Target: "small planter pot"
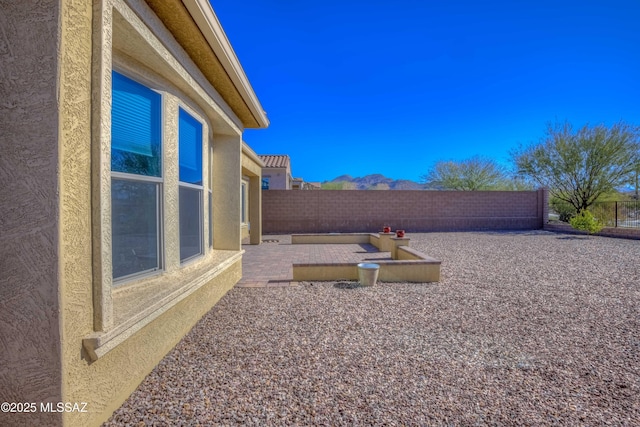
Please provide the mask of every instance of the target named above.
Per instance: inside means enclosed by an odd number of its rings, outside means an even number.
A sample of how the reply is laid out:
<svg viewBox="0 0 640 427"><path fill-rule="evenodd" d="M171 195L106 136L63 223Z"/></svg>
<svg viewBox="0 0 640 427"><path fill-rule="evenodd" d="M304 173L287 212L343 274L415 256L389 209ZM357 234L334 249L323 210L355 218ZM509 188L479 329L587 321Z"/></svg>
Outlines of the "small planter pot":
<svg viewBox="0 0 640 427"><path fill-rule="evenodd" d="M401 238L405 236L405 230L396 230L396 236L399 238Z"/></svg>
<svg viewBox="0 0 640 427"><path fill-rule="evenodd" d="M384 226L383 229L383 233L390 233L391 231L391 227L387 226Z"/></svg>

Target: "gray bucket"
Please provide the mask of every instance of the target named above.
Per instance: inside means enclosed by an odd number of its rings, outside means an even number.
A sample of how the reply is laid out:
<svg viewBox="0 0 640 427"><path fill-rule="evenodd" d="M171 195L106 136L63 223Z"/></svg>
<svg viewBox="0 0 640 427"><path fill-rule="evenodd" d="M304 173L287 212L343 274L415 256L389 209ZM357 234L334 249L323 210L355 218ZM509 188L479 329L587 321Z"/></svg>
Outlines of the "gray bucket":
<svg viewBox="0 0 640 427"><path fill-rule="evenodd" d="M358 269L359 283L363 286L371 286L376 284L378 276L379 270L380 265L373 263L360 263L357 265Z"/></svg>

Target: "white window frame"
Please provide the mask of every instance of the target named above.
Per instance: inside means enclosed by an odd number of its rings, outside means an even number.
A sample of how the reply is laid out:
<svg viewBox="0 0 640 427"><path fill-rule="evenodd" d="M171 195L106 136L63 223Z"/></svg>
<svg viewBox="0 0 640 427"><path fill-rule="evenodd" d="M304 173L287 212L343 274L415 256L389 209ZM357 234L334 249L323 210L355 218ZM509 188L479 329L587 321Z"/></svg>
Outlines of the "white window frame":
<svg viewBox="0 0 640 427"><path fill-rule="evenodd" d="M158 264L156 267L116 278L112 275L112 286L117 287L128 283L137 280L162 273L165 267L164 252L164 232L163 193L165 160L164 151L165 147L164 132L164 121L165 101L164 94L151 86L144 80L136 77L118 67L113 67L112 70L156 93L160 96L160 134L161 148L159 153L161 165L160 177L149 176L115 171L111 171L111 165L109 165L110 173L110 182L112 186L113 179L127 180L137 182L156 183L156 195L157 201L156 208L157 234L157 254ZM111 229L113 222L113 218L111 218ZM109 151L113 150L110 144Z"/></svg>
<svg viewBox="0 0 640 427"><path fill-rule="evenodd" d="M179 188L178 189L178 193L180 192L180 188L186 188L196 190L198 190L199 196L199 230L198 234L199 236L200 252L184 259L180 258L180 264L183 265L203 256L205 253L204 230L204 186L205 178L204 174L205 170L204 165L204 156L201 156L202 162L200 166L203 175L202 178L202 185L198 185L181 181L178 179ZM178 110L178 115L181 109L199 123L201 127L201 144L200 148L202 153L205 146L209 146L206 144L205 125L205 121L191 109L180 103ZM178 138L178 153L177 157L178 163L180 158L180 142ZM181 245L182 236L179 236L179 244ZM178 121L178 135L179 133L179 119ZM181 221L179 217L177 221ZM208 192L211 192L210 187Z"/></svg>

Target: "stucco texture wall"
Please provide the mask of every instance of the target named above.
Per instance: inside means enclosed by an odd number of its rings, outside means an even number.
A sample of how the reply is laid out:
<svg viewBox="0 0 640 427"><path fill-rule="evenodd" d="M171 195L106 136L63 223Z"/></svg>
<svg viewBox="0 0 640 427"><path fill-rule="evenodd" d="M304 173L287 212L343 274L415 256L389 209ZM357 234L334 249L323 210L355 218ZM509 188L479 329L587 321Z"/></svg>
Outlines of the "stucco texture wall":
<svg viewBox="0 0 640 427"><path fill-rule="evenodd" d="M73 426L82 425L98 425L106 420L124 401L135 389L144 378L210 308L241 278L241 262L239 261L209 283L162 315L100 359L90 364L85 360L81 359L78 344L82 337L76 336L68 344L70 350L75 350L76 357L67 361L67 376L73 385L65 395L65 400L75 402L87 402L88 414L74 413L66 414L65 425ZM74 322L79 331L83 325L79 322Z"/></svg>
<svg viewBox="0 0 640 427"><path fill-rule="evenodd" d="M57 92L59 32L58 23L61 13L59 1L3 1L0 19L0 401L15 402L59 401L62 396L61 385L60 338L58 312L58 217L58 134L59 130ZM0 413L0 425L55 425L62 417L58 414L22 414Z"/></svg>
<svg viewBox="0 0 640 427"><path fill-rule="evenodd" d="M61 282L63 402L87 402L87 413L64 413L63 425L98 425L110 416L166 354L182 337L241 277L241 261L237 261L192 294L131 335L105 355L91 362L82 348L82 340L94 332L94 303L92 293L92 269L97 268L96 259L89 250L93 239L100 239L100 235L92 235L91 138L91 117L85 112L90 111L92 66L91 61L92 7L91 2L78 1L72 8L70 1L63 22L63 50L64 65L61 70L61 101L64 105L60 121L68 131L61 134L61 173L60 177L61 219ZM177 200L165 200L165 252L172 254L177 253ZM240 137L229 138L228 145L234 145L238 158L226 156L229 169L235 164L236 175L228 179L218 179L217 183L238 198ZM219 218L233 217L236 230L231 239L238 242L235 248L239 250L238 209L221 214ZM106 41L110 36L110 22L98 25L97 30ZM165 191L165 195L176 193L177 180L166 179L165 185L174 189ZM174 261L167 261L166 269L179 271L182 267ZM168 96L167 111L177 112L177 104ZM165 129L166 141L176 140L172 132ZM212 258L206 256L190 265L194 266ZM177 171L165 170L165 176L177 176ZM184 278L177 273L176 281L182 282ZM167 127L176 121L166 119ZM65 58L67 52L74 58ZM228 233L220 233L222 239ZM104 7L110 8L107 0Z"/></svg>
<svg viewBox="0 0 640 427"><path fill-rule="evenodd" d="M262 193L263 233L373 232L381 230L384 225L413 232L422 231L442 231L496 229L534 229L542 227L544 196L543 191L507 192L414 191L363 191L337 190L303 191L269 190Z"/></svg>
<svg viewBox="0 0 640 427"><path fill-rule="evenodd" d="M262 192L261 188L262 168L264 165L255 153L248 147L243 147L242 158L242 171L243 179L248 180L246 199L248 209L248 218L249 224L244 224L241 229L242 233L242 239L250 238L250 244L260 244L262 239L262 231L261 196Z"/></svg>
<svg viewBox="0 0 640 427"><path fill-rule="evenodd" d="M242 277L240 258L178 303L167 310L98 360L90 361L83 348L83 339L95 332L94 273L98 267L91 243L101 238L92 228L92 168L96 167L92 139L92 74L94 6L100 7L101 2L81 0L3 2L0 17L0 138L0 335L0 402L85 402L87 413L60 413L0 414L0 425L87 426L98 425L109 417L184 334ZM230 232L220 232L235 250L240 249L238 219L241 136L222 138L221 145L228 161L225 171L231 174L217 180L220 194L229 195L231 207L219 216L237 227ZM200 267L205 268L214 257L203 257ZM212 104L210 110L222 111Z"/></svg>

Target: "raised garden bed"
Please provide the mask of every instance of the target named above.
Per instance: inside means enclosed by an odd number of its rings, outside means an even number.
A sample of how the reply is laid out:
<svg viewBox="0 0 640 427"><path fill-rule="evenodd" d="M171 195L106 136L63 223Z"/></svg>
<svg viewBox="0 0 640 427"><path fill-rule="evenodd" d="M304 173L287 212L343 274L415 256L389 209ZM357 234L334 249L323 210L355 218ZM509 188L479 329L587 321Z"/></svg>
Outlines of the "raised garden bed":
<svg viewBox="0 0 640 427"><path fill-rule="evenodd" d="M390 253L390 260L376 260L375 263L380 265L378 280L382 282L436 282L440 280L440 269L441 261L431 257L409 247L410 237L399 238L393 233L327 233L325 234L293 234L291 238L292 244L371 244L381 251ZM337 280L358 280L357 262L321 262L293 263L293 280L304 281L316 280L320 281Z"/></svg>

